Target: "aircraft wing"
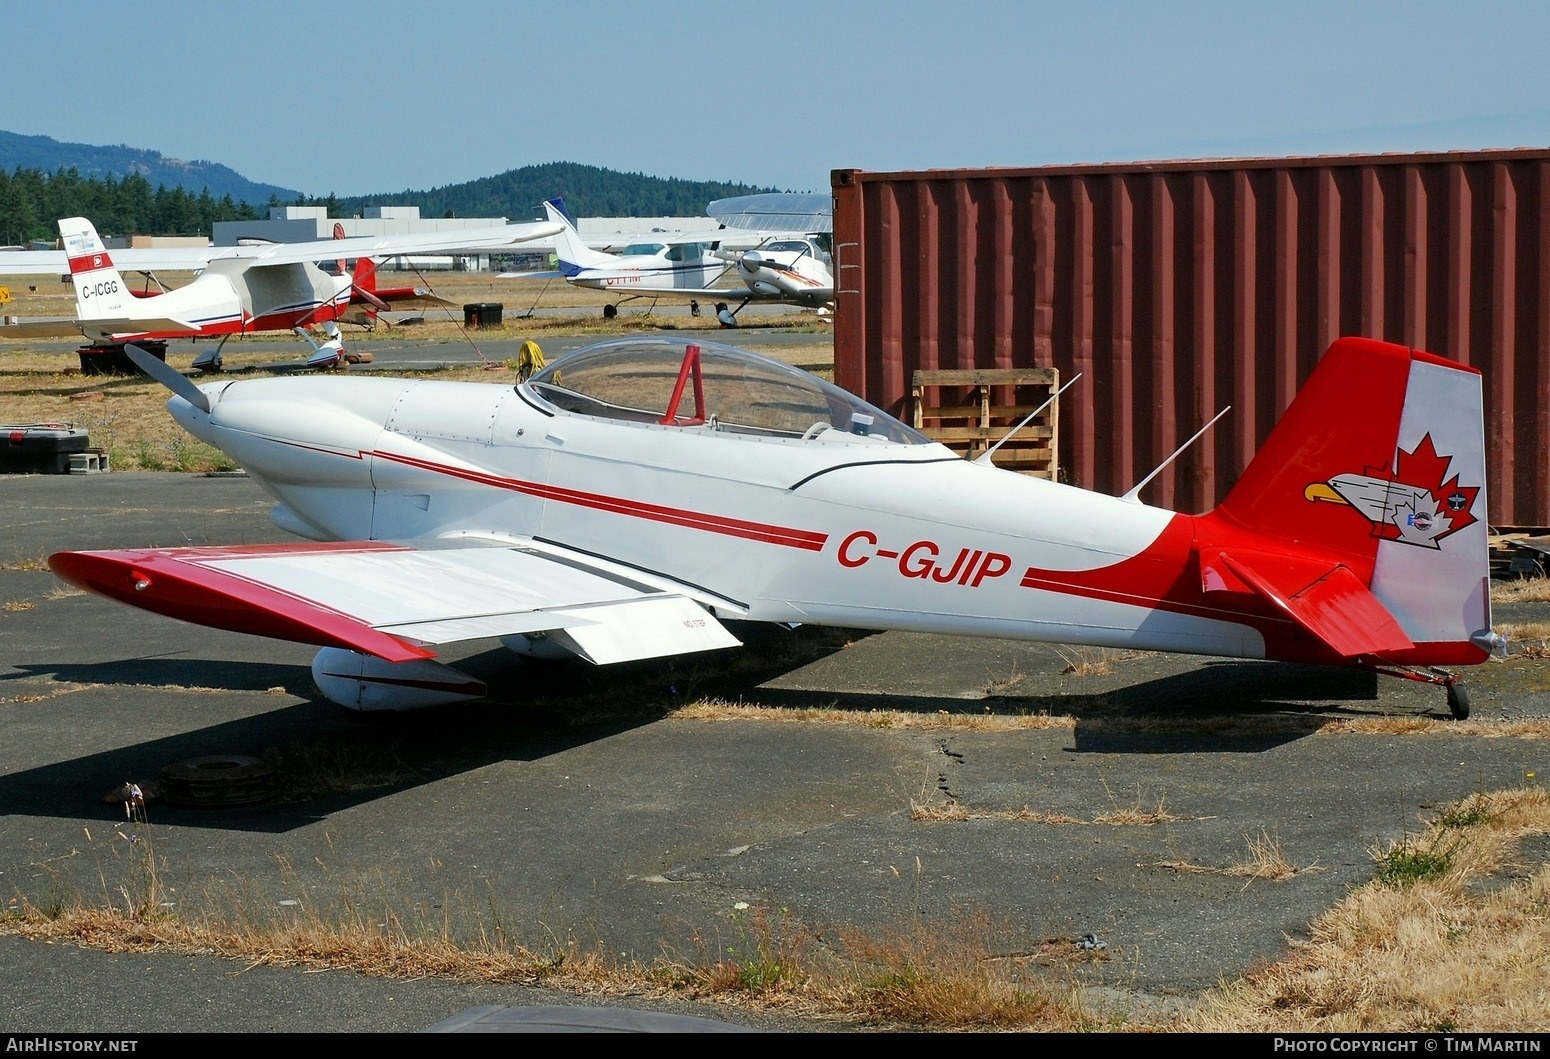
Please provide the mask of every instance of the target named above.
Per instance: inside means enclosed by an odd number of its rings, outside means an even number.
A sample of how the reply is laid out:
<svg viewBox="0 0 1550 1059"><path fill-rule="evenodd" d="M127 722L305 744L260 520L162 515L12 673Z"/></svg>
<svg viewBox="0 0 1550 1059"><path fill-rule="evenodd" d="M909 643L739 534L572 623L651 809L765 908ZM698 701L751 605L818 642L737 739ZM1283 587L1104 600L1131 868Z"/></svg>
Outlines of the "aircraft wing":
<svg viewBox="0 0 1550 1059"><path fill-rule="evenodd" d="M48 561L56 574L81 588L161 614L229 630L357 651L394 662L433 657L430 645L539 632L586 659L600 664L736 646L738 642L688 589L553 546L467 539L411 545L372 541L55 553Z"/></svg>
<svg viewBox="0 0 1550 1059"><path fill-rule="evenodd" d="M437 295L428 288L416 287L394 287L378 288L369 292L372 297L387 304L394 309L419 309L448 307L456 304L449 299Z"/></svg>
<svg viewBox="0 0 1550 1059"><path fill-rule="evenodd" d="M122 248L109 251L116 266L123 272L197 271L203 269L214 257L223 256L234 247L201 247L147 248ZM67 253L61 250L0 252L0 275L68 275L70 271Z"/></svg>
<svg viewBox="0 0 1550 1059"><path fill-rule="evenodd" d="M325 260L371 257L376 258L483 250L496 251L557 234L563 227L556 222L535 222L421 233L327 239L289 243L271 243L218 248L209 260L250 260L263 265L280 265ZM112 252L116 263L121 252Z"/></svg>
<svg viewBox="0 0 1550 1059"><path fill-rule="evenodd" d="M808 233L833 231L833 199L829 193L766 193L715 200L706 207L708 215L731 228Z"/></svg>
<svg viewBox="0 0 1550 1059"><path fill-rule="evenodd" d="M0 251L0 275L19 275L58 276L69 272L67 259L63 251Z"/></svg>
<svg viewBox="0 0 1550 1059"><path fill-rule="evenodd" d="M305 242L269 243L206 247L117 249L107 251L121 272L198 271L214 260L249 260L269 266L346 258L407 256L416 254L464 251L496 251L551 236L560 231L560 225L547 222L525 223L419 233L314 240ZM70 270L66 251L0 251L0 275L67 275Z"/></svg>
<svg viewBox="0 0 1550 1059"><path fill-rule="evenodd" d="M778 300L767 294L754 291L740 283L731 286L699 288L641 283L630 283L629 285L609 288L610 293L629 296L676 297L695 299L728 301L761 300Z"/></svg>

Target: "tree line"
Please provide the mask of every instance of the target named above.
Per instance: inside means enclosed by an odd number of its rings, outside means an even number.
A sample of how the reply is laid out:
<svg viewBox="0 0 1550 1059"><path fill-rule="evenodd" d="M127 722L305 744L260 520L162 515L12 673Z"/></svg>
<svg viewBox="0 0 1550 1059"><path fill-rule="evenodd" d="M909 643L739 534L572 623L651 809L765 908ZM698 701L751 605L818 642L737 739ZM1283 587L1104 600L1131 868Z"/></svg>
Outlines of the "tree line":
<svg viewBox="0 0 1550 1059"><path fill-rule="evenodd" d="M411 190L360 197L329 196L325 199L305 199L299 204L328 206L344 216L357 215L370 205L420 206L422 217L504 217L516 223L543 218L542 202L560 195L574 217L703 217L708 203L717 199L774 191L778 189L744 184L655 177L639 173L628 173L575 163L557 162L520 167L497 175L424 191Z"/></svg>
<svg viewBox="0 0 1550 1059"><path fill-rule="evenodd" d="M257 219L261 215L253 205L236 202L228 195L216 200L207 189L197 194L182 188L161 185L153 189L144 177L134 173L126 176L82 177L74 167L53 172L18 167L9 174L0 168L0 245L22 245L35 240L55 241L58 237L57 219L78 215L89 218L104 237L138 235L183 236L210 236L216 221Z"/></svg>
<svg viewBox="0 0 1550 1059"><path fill-rule="evenodd" d="M57 219L72 216L88 217L102 236L211 236L214 222L267 218L269 207L283 205L324 206L332 217L360 216L371 205L419 206L423 217L505 217L518 223L542 217L542 201L560 194L576 217L701 217L710 200L776 190L744 184L691 181L620 172L572 163L551 163L512 170L492 177L426 191L406 191L362 197L301 197L289 204L272 197L263 207L233 200L229 194L216 200L207 188L197 194L179 186L153 188L142 175L83 177L74 166L50 172L19 167L9 173L0 168L0 245L23 245L33 240L57 240Z"/></svg>

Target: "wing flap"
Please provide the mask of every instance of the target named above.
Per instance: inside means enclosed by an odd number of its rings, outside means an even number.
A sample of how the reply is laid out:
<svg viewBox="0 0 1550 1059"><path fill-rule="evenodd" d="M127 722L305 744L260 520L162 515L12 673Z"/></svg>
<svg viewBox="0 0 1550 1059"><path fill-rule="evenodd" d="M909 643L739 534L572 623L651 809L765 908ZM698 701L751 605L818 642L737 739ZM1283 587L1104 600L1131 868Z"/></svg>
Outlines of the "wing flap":
<svg viewBox="0 0 1550 1059"><path fill-rule="evenodd" d="M434 655L424 646L522 633L563 632L583 657L611 661L730 646L737 643L701 605L682 595L561 556L516 546L468 539L417 547L373 541L218 548L188 548L56 553L48 562L59 576L87 590L167 616L234 631L355 650L395 661Z"/></svg>
<svg viewBox="0 0 1550 1059"><path fill-rule="evenodd" d="M1243 584L1287 614L1292 620L1344 659L1414 649L1413 643L1394 617L1363 581L1345 565L1279 556L1253 556L1221 552L1218 557L1222 565ZM1220 584L1229 580L1208 566L1203 572L1208 580Z"/></svg>
<svg viewBox="0 0 1550 1059"><path fill-rule="evenodd" d="M579 623L566 625L549 633L549 638L597 665L739 646L740 642L700 606L681 596L656 596L618 603L559 611L560 616L579 619Z"/></svg>

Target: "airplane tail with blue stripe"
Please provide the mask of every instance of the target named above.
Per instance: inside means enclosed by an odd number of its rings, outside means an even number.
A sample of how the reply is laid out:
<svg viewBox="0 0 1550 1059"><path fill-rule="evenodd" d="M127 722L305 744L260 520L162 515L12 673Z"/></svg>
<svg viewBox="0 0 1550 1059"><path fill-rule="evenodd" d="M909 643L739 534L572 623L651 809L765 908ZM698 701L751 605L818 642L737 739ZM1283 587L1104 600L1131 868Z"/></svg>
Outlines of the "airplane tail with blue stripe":
<svg viewBox="0 0 1550 1059"><path fill-rule="evenodd" d="M554 237L559 264L559 271L568 278L576 275L585 268L608 267L617 261L613 256L587 247L580 238L576 223L565 206L562 198L556 197L545 201L544 206L548 220L564 225L563 230Z"/></svg>

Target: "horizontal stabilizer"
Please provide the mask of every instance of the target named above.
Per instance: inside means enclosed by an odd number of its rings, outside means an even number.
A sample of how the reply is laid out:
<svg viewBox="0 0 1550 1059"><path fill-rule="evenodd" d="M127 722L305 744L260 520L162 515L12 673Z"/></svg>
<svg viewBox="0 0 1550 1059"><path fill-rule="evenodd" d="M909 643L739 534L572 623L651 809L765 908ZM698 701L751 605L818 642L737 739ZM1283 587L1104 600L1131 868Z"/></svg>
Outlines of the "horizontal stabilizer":
<svg viewBox="0 0 1550 1059"><path fill-rule="evenodd" d="M74 317L0 317L0 338L48 338L81 336L83 333L81 325Z"/></svg>
<svg viewBox="0 0 1550 1059"><path fill-rule="evenodd" d="M126 335L171 332L187 332L191 334L201 331L199 327L186 321L162 316L149 315L142 317L121 316L108 318L95 317L81 320L77 326L77 331L106 338L117 335Z"/></svg>
<svg viewBox="0 0 1550 1059"><path fill-rule="evenodd" d="M1270 602L1342 658L1351 659L1362 656L1410 650L1415 646L1396 620L1369 588L1347 566L1294 557L1220 552L1216 556L1222 567L1250 590ZM1224 572L1203 561L1203 568L1208 587L1232 581Z"/></svg>

